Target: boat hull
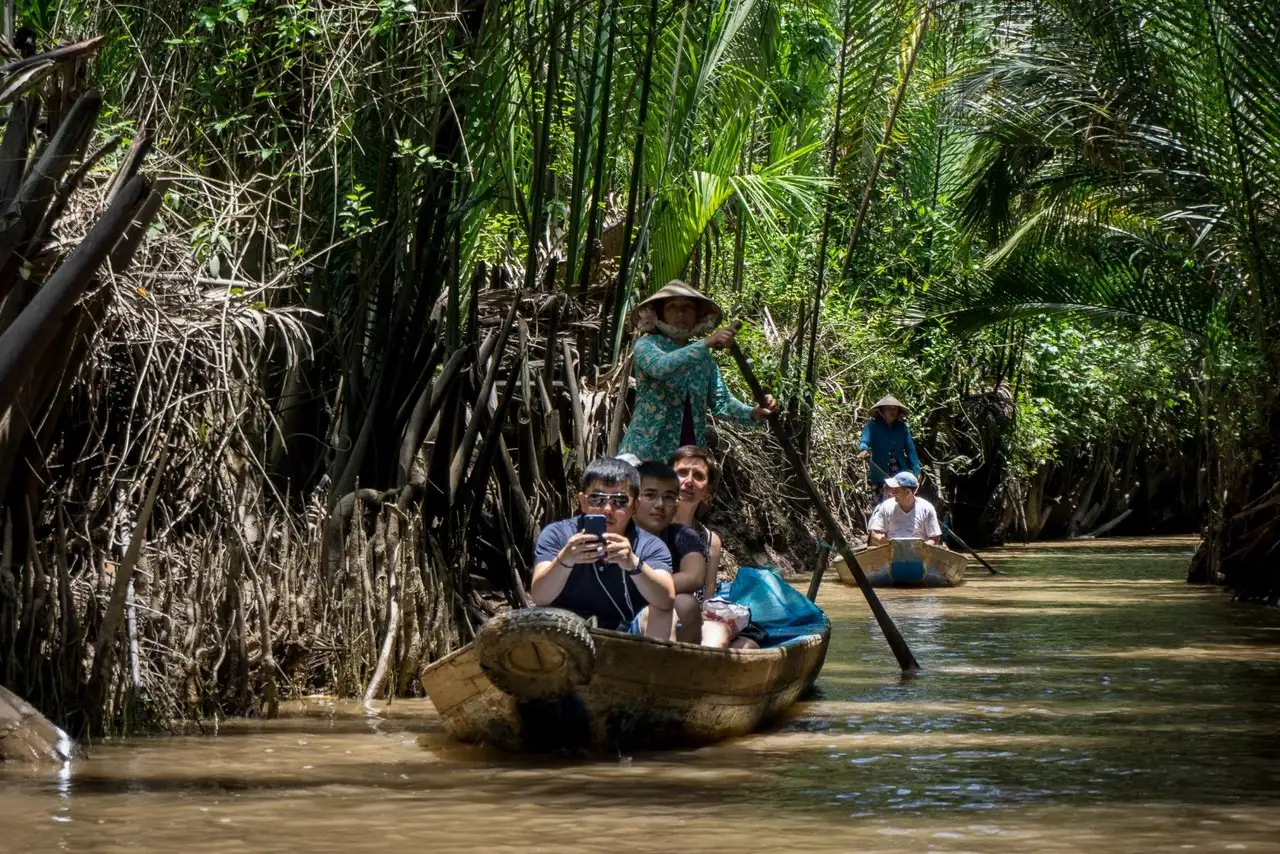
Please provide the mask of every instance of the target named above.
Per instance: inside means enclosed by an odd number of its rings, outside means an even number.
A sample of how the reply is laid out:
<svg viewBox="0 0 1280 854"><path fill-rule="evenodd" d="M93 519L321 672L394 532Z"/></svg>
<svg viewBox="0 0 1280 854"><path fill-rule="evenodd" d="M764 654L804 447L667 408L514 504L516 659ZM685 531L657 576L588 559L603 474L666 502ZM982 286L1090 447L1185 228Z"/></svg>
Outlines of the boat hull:
<svg viewBox="0 0 1280 854"><path fill-rule="evenodd" d="M956 586L963 584L966 561L964 556L918 539L900 539L856 553L855 558L872 586ZM840 580L849 585L856 585L851 571L841 559L835 563Z"/></svg>
<svg viewBox="0 0 1280 854"><path fill-rule="evenodd" d="M552 700L518 700L495 687L483 671L473 645L469 645L424 668L420 677L450 736L462 742L488 744L513 751L538 751L556 749L614 750L659 749L696 746L748 733L778 719L814 682L825 658L830 632L829 627L820 635L806 636L779 647L756 650L711 649L689 644L664 642L611 631L591 630L597 657L592 679L569 696Z"/></svg>

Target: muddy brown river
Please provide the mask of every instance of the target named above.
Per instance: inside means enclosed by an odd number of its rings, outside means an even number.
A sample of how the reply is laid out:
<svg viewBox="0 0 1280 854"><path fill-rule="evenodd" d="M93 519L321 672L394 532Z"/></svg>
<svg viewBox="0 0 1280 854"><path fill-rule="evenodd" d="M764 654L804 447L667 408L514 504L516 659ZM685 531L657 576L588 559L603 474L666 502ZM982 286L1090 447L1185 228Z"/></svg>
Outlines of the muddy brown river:
<svg viewBox="0 0 1280 854"><path fill-rule="evenodd" d="M0 768L0 852L149 852L590 851L1089 852L1280 851L1280 610L1230 604L1221 592L1188 587L1181 581L1192 544L1185 541L1143 541L1098 548L1047 546L990 553L1002 576L971 567L967 585L943 591L886 591L883 599L926 671L904 682L858 591L827 581L819 599L835 624L830 652L819 682L820 693L770 732L695 751L570 761L527 760L448 744L428 701L400 701L368 711L355 703L316 699L294 705L281 720L221 722L215 734L145 738L93 746L90 758L55 770Z"/></svg>

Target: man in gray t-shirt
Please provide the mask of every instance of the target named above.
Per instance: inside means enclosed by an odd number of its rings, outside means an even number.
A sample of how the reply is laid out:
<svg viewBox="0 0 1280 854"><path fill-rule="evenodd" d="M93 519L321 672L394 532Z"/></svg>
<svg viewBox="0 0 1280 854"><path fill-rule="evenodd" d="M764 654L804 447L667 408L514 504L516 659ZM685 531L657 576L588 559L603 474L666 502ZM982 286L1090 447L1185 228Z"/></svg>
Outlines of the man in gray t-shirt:
<svg viewBox="0 0 1280 854"><path fill-rule="evenodd" d="M565 608L585 618L595 617L600 628L625 631L637 617L641 633L661 639L670 639L674 629L674 589L669 551L661 539L637 527L633 520L641 477L631 464L611 457L590 462L583 475L579 503L580 515L544 527L536 544L529 595L535 605ZM605 533L586 533L584 523L588 515L604 516Z"/></svg>
<svg viewBox="0 0 1280 854"><path fill-rule="evenodd" d="M936 511L931 503L915 494L920 484L911 472L901 472L884 482L885 490L892 496L876 507L868 526L868 546L880 545L892 539L923 539L935 545L939 543L942 533Z"/></svg>

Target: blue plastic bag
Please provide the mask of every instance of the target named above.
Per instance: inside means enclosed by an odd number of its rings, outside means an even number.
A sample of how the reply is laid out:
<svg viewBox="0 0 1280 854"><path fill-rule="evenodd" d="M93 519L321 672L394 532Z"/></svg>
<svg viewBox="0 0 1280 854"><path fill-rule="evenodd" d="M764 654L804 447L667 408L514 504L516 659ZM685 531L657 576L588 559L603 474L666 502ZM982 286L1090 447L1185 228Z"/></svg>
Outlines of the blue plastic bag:
<svg viewBox="0 0 1280 854"><path fill-rule="evenodd" d="M776 646L797 638L824 632L829 622L823 611L770 570L743 566L738 571L726 597L729 601L747 606L751 611L751 622L765 633L767 639L761 646Z"/></svg>

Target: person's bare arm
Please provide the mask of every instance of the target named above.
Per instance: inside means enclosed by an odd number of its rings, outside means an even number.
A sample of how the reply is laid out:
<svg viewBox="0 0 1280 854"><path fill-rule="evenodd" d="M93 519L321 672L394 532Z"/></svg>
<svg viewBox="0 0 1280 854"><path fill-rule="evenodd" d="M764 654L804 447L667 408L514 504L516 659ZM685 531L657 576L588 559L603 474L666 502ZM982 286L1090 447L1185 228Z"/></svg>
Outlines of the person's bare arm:
<svg viewBox="0 0 1280 854"><path fill-rule="evenodd" d="M548 606L559 596L568 580L572 567L563 565L556 561L546 561L537 564L533 567L531 584L529 590L530 598L534 605L541 606Z"/></svg>
<svg viewBox="0 0 1280 854"><path fill-rule="evenodd" d="M606 534L606 558L609 562L617 564L629 573L637 569L641 571L630 576L643 596L650 605L664 609L670 609L674 603L675 591L671 570L653 568L643 561L632 551L630 541L624 536L617 534Z"/></svg>
<svg viewBox="0 0 1280 854"><path fill-rule="evenodd" d="M941 526L935 511L930 512L926 525L924 541L934 545L940 545L942 534Z"/></svg>
<svg viewBox="0 0 1280 854"><path fill-rule="evenodd" d="M538 606L548 606L559 596L568 580L575 564L593 562L601 557L601 545L598 537L592 534L578 533L571 537L553 560L540 562L533 567L529 592L531 600Z"/></svg>
<svg viewBox="0 0 1280 854"><path fill-rule="evenodd" d="M887 521L881 508L884 505L879 505L873 511L867 525L868 531L868 547L872 547L880 545L887 541Z"/></svg>
<svg viewBox="0 0 1280 854"><path fill-rule="evenodd" d="M690 552L680 562L678 570L672 577L675 593L691 593L703 587L707 572L707 561L700 553Z"/></svg>
<svg viewBox="0 0 1280 854"><path fill-rule="evenodd" d="M718 574L723 552L723 546L720 536L713 531L710 538L709 557L707 561L704 592L705 599L714 597L717 584Z"/></svg>

